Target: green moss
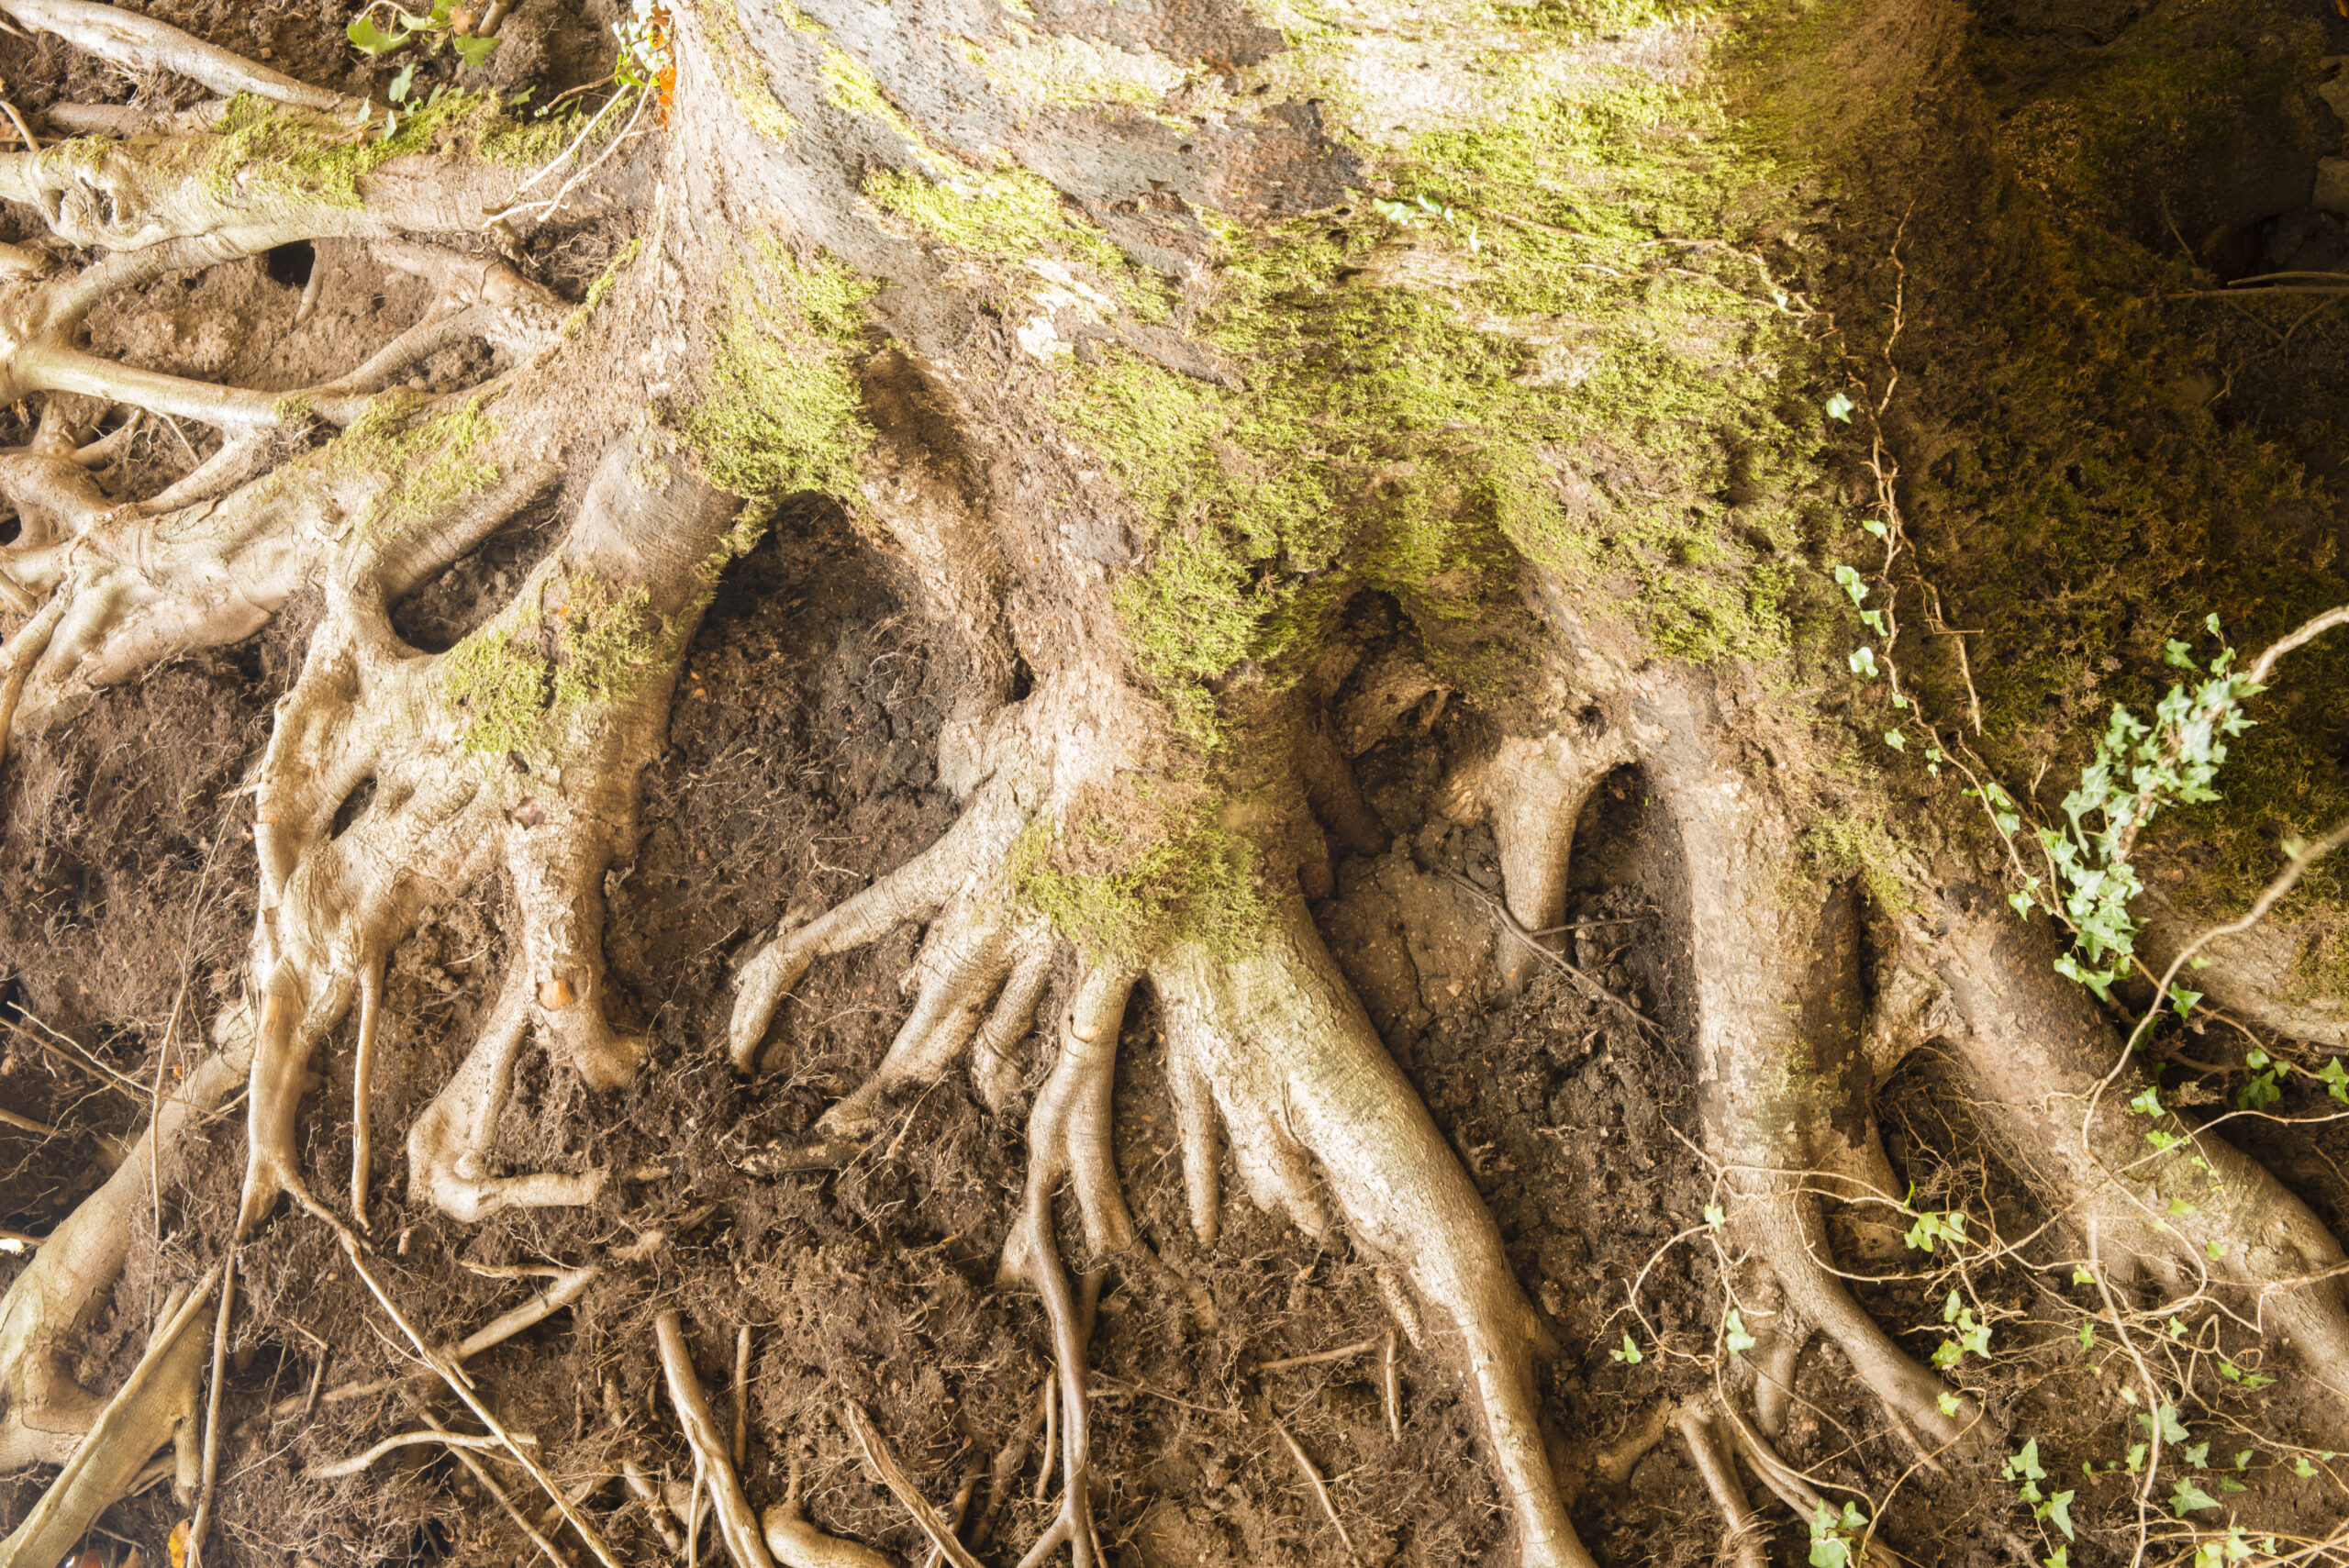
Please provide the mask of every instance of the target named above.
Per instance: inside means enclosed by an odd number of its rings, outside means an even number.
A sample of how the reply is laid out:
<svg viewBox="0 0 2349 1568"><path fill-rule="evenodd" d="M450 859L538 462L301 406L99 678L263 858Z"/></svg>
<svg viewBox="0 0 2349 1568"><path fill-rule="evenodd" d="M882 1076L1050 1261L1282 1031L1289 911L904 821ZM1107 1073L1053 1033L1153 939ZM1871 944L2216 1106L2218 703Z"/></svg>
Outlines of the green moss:
<svg viewBox="0 0 2349 1568"><path fill-rule="evenodd" d="M1904 915L1919 905L1902 875L1891 840L1882 824L1844 811L1823 816L1808 829L1802 842L1818 865L1832 876L1856 878L1865 886L1878 907L1890 916Z"/></svg>
<svg viewBox="0 0 2349 1568"><path fill-rule="evenodd" d="M651 611L648 591L641 587L624 592L591 574L571 573L561 580L558 606L541 615L531 607L548 596L547 587L527 596L497 622L468 637L444 657L442 691L450 710L462 720L459 750L471 756L539 758L559 727L596 706L627 701L649 673L676 653L675 638Z"/></svg>
<svg viewBox="0 0 2349 1568"><path fill-rule="evenodd" d="M581 305L565 321L563 330L565 337L574 337L607 300L621 274L637 258L643 247L643 235L634 236L612 257L584 294Z"/></svg>
<svg viewBox="0 0 2349 1568"><path fill-rule="evenodd" d="M587 703L620 701L629 695L665 651L657 635L659 621L651 612L648 590L640 586L623 594L593 575L574 574L566 579L564 604L557 610L559 658L553 673L552 702L555 711Z"/></svg>
<svg viewBox="0 0 2349 1568"><path fill-rule="evenodd" d="M762 64L750 50L732 0L696 0L704 23L703 34L729 93L747 123L759 134L778 144L787 141L797 132L797 123L778 99Z"/></svg>
<svg viewBox="0 0 2349 1568"><path fill-rule="evenodd" d="M384 135L384 118L357 129L340 120L284 106L250 95L239 95L221 114L212 137L191 139L179 155L193 161L192 171L217 197L249 202L259 195L297 195L340 207L362 206L359 181L394 157L444 151L533 168L556 156L577 132L580 120L568 111L541 120L512 120L495 93L450 92L411 112L391 115L392 135Z"/></svg>
<svg viewBox="0 0 2349 1568"><path fill-rule="evenodd" d="M543 655L503 628L483 630L465 639L444 656L444 694L451 708L464 723L458 740L461 751L470 756L530 755L540 749L541 728L551 695L551 669Z"/></svg>
<svg viewBox="0 0 2349 1568"><path fill-rule="evenodd" d="M843 496L854 494L856 465L867 440L854 367L862 361L860 303L871 287L829 261L804 263L763 236L731 273L700 401L685 415L683 425L712 482L746 497L771 497L817 490Z"/></svg>
<svg viewBox="0 0 2349 1568"><path fill-rule="evenodd" d="M1123 254L1104 237L1068 214L1056 190L1043 179L1022 169L1008 168L985 175L967 174L939 183L900 170L875 169L866 179L865 192L877 205L941 241L992 260L1016 262L1038 256L1056 256L1088 261L1114 274L1123 272Z"/></svg>
<svg viewBox="0 0 2349 1568"><path fill-rule="evenodd" d="M1237 957L1263 935L1271 915L1253 875L1254 851L1241 836L1210 826L1201 814L1176 831L1134 854L1114 872L1092 873L1058 870L1052 863L1053 846L1042 827L1030 828L1015 847L1009 864L1019 897L1070 938L1088 963L1133 962L1174 941L1197 941L1226 961Z"/></svg>
<svg viewBox="0 0 2349 1568"><path fill-rule="evenodd" d="M1695 661L1786 655L1796 568L1780 552L1802 529L1789 489L1752 484L1753 474L1802 471L1817 438L1781 416L1813 364L1798 319L1755 261L1721 242L1723 213L1775 171L1767 159L1736 145L1720 106L1631 66L1586 64L1570 94L1542 89L1478 130L1428 133L1378 172L1410 208L1405 223L1368 205L1296 223L1220 228L1216 296L1190 330L1218 349L1245 384L1213 386L1113 350L1069 370L1055 414L1099 456L1141 516L1151 562L1117 595L1139 663L1166 687L1188 729L1199 731L1204 681L1245 658L1285 680L1312 643L1324 608L1353 584L1393 593L1419 622L1448 676L1490 695L1530 662L1509 652L1517 577L1524 559L1620 605L1624 621L1659 651Z"/></svg>
<svg viewBox="0 0 2349 1568"><path fill-rule="evenodd" d="M495 433L484 395L471 397L418 419L426 400L420 393L383 394L372 401L368 410L327 449L328 470L393 474L393 482L368 508L362 524L373 529L383 523L435 517L461 499L486 489L498 478L498 468L484 455Z"/></svg>
<svg viewBox="0 0 2349 1568"><path fill-rule="evenodd" d="M361 529L380 537L402 523L429 519L495 484L500 472L487 453L496 429L489 412L494 395L477 395L438 405L426 395L402 388L377 395L351 425L327 445L279 466L263 483L270 493L321 494L359 489L366 495L358 520ZM296 397L279 403L277 412L289 421L307 414L307 406Z"/></svg>
<svg viewBox="0 0 2349 1568"><path fill-rule="evenodd" d="M818 71L827 101L844 110L879 120L917 150L924 145L921 138L885 96L877 81L864 65L836 45L825 44Z"/></svg>

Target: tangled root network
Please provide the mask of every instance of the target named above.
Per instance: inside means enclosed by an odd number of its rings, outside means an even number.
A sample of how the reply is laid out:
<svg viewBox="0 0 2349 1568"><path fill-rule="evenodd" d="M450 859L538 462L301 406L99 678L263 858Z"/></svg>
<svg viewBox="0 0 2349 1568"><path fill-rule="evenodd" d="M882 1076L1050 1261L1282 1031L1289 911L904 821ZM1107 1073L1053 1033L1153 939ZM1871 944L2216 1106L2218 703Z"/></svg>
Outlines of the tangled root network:
<svg viewBox="0 0 2349 1568"><path fill-rule="evenodd" d="M495 94L402 98L400 110L305 83L125 8L84 0L0 0L19 28L87 61L215 95L197 106L60 103L50 125L87 134L0 155L0 195L43 236L0 248L0 403L17 407L20 442L0 452L0 766L64 742L84 718L165 661L282 635L299 645L237 800L250 812L253 926L200 1031L174 1009L151 1062L109 1084L139 1096L144 1127L21 1267L0 1305L0 1473L51 1467L0 1545L0 1568L53 1568L111 1508L167 1478L199 1562L282 1544L214 1526L224 1442L273 1449L273 1422L370 1397L409 1427L346 1460L303 1462L326 1484L390 1457L459 1466L497 1536L561 1562L704 1551L705 1525L743 1567L871 1568L908 1521L934 1562L975 1563L1032 1451L1034 1423L950 1506L836 1392L770 1439L797 1455L832 1449L892 1496L895 1520L841 1523L796 1459L768 1495L747 1460L750 1330L738 1340L732 1408L695 1363L695 1302L672 1298L672 1244L708 1212L626 1221L667 1168L535 1157L518 1171L532 1094L585 1120L707 1064L718 1095L755 1109L805 1077L785 1006L836 959L918 933L901 1023L874 1068L766 1162L817 1184L896 1139L897 1108L961 1073L1007 1142L1023 1126L996 1285L1041 1303L1050 1363L1034 1498L1050 1509L1016 1560L1144 1560L1105 1525L1115 1490L1097 1447L1102 1384L1087 1370L1112 1271L1197 1293L1130 1206L1116 1136L1121 1058L1163 1074L1191 1240L1202 1250L1234 1224L1226 1173L1265 1221L1359 1262L1394 1323L1383 1344L1386 1420L1399 1436L1396 1356L1455 1386L1523 1568L1594 1563L1570 1514L1675 1437L1740 1568L1762 1568L1769 1527L1750 1480L1811 1529L1814 1563L1890 1559L1835 1487L1786 1457L1806 1347L1824 1338L1906 1457L1931 1474L1997 1463L2015 1446L2014 1413L1921 1361L1853 1293L1894 1274L1946 1217L1913 1208L1877 1122L1877 1093L1911 1058L1930 1051L1975 1126L2052 1215L2031 1264L2099 1291L2134 1357L2114 1292L2220 1303L2237 1328L2288 1345L2318 1428L2349 1432L2349 1262L2322 1222L2257 1161L2173 1116L2147 1151L2152 1083L2092 992L2057 970L2065 938L2017 917L2009 867L1987 832L1887 842L1867 877L1822 853L1820 804L1843 764L1755 661L1662 657L1593 583L1513 555L1488 603L1406 580L1380 508L1438 454L1346 461L1362 506L1325 495L1330 524L1364 530L1280 592L1279 547L1179 575L1219 523L1154 537L1114 520L1168 486L1129 459L1102 462L1053 424L1069 406L1054 377L1164 374L1186 417L1263 392L1275 372L1229 366L1231 339L1185 335L1245 293L1179 246L1208 255L1204 195L1074 201L1064 209L1030 139L1036 106L917 129L880 86L873 20L660 10L613 82L582 80L583 103L542 122ZM1318 906L1340 864L1402 854L1354 773L1379 748L1442 759L1423 780L1432 821L1490 842L1497 878L1464 881L1497 972L1476 981L1505 1001L1559 973L1597 1009L1664 1040L1660 1018L1569 958L1572 860L1609 781L1633 781L1660 827L1643 851L1685 866L1672 957L1711 1206L1675 1240L1711 1250L1723 1290L1700 1355L1705 1386L1657 1401L1618 1441L1544 1391L1545 1362L1595 1352L1535 1308L1475 1177L1332 954ZM635 871L645 777L672 749L673 703L709 606L789 504L845 506L859 550L885 559L957 662L933 767L948 825L924 848L830 906L737 931L725 1051L663 1060L655 998L629 997L607 963L606 902ZM423 1291L412 1225L384 1225L373 1151L389 1043L416 1038L386 977L423 925L486 897L499 908L490 984L464 988L463 1039L408 1108L407 1201L451 1223L584 1209L614 1226L593 1257L465 1262L531 1299L463 1337ZM93 346L159 287L302 245L417 306L351 368L250 389L142 367ZM354 1288L393 1373L222 1414L254 1256L303 1259ZM607 1430L594 1461L559 1463L466 1362L576 1307L584 1322L621 1299L658 1389L599 1389ZM2143 945L2242 1029L2346 1044L2342 999L2288 987L2247 920L2217 941L2150 895ZM1232 213L1348 220L1361 152L1325 135L1318 96L1209 159ZM1408 295L1487 260L1449 207L1389 217L1396 248L1280 300L1374 287ZM395 617L497 538L543 546L438 651ZM1545 83L1577 72L1697 72L1709 45L1663 25L1543 65ZM166 1239L166 1195L202 1187L242 1094L244 1176ZM320 1050L348 1049L350 1186L339 1136L306 1114ZM1269 1404L1262 1421L1353 1559L1343 1511ZM1258 617L1259 639L1211 672L1189 668L1231 602ZM547 258L586 232L615 239L594 279L557 287ZM1663 1352L1633 1281L1621 1360ZM1049 112L1156 134L1082 95ZM121 1367L91 1348L144 1314ZM1275 50L1278 35L1232 8L1246 50ZM1387 630L1356 636L1348 606L1382 606Z"/></svg>

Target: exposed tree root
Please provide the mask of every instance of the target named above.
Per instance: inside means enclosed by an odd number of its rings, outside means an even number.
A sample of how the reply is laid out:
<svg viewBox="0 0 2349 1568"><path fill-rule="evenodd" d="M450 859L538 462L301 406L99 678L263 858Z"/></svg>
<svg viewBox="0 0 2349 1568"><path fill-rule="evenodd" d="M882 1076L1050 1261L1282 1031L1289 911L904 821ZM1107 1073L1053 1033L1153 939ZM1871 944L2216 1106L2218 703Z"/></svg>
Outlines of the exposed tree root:
<svg viewBox="0 0 2349 1568"><path fill-rule="evenodd" d="M2349 1309L2343 1308L2343 1276L2349 1272L2339 1240L2270 1172L2221 1139L2166 1116L2158 1126L2181 1140L2166 1151L2148 1146L2146 1119L2128 1108L2143 1082L2087 993L2054 973L2054 947L2043 929L2016 921L2001 904L1954 897L1943 905L1944 934L1931 954L1965 1021L1952 1040L1988 1101L1990 1127L2014 1162L2064 1198L2063 1212L2073 1226L2101 1231L2106 1266L2128 1277L2141 1267L2167 1281L2195 1281L2251 1322L2288 1340L2328 1400L2336 1430L2349 1433Z"/></svg>

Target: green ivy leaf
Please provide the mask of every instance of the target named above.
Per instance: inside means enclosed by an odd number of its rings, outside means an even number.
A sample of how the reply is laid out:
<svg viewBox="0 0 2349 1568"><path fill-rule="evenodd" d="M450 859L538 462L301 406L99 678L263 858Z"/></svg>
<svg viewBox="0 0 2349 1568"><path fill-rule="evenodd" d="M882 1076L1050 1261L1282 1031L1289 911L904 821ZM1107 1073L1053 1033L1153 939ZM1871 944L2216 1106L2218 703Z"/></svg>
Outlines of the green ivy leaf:
<svg viewBox="0 0 2349 1568"><path fill-rule="evenodd" d="M1627 1330L1621 1347L1609 1351L1611 1359L1619 1362L1629 1364L1638 1364L1644 1358L1636 1341Z"/></svg>
<svg viewBox="0 0 2349 1568"><path fill-rule="evenodd" d="M2174 1513L2182 1518L2194 1511L2221 1507L2219 1501L2189 1480L2180 1480L2176 1485L2170 1498L2170 1505Z"/></svg>
<svg viewBox="0 0 2349 1568"><path fill-rule="evenodd" d="M1741 1354L1756 1347L1758 1340L1747 1332L1742 1323L1741 1314L1734 1308L1727 1313L1724 1322L1724 1343L1731 1355Z"/></svg>
<svg viewBox="0 0 2349 1568"><path fill-rule="evenodd" d="M2069 1506L2076 1495L2075 1491L2065 1491L2052 1495L2040 1509L2039 1516L2054 1522L2068 1541L2076 1540L2075 1530L2069 1518Z"/></svg>
<svg viewBox="0 0 2349 1568"><path fill-rule="evenodd" d="M477 69L483 66L501 40L495 37L470 37L451 36L451 44L465 67Z"/></svg>
<svg viewBox="0 0 2349 1568"><path fill-rule="evenodd" d="M2349 1069L2345 1069L2338 1057L2327 1061L2323 1068L2316 1073L2316 1078L2326 1085L2329 1094L2338 1100L2349 1104Z"/></svg>
<svg viewBox="0 0 2349 1568"><path fill-rule="evenodd" d="M1824 405L1824 411L1829 417L1847 424L1851 422L1851 417L1856 406L1845 394L1839 392L1831 396Z"/></svg>
<svg viewBox="0 0 2349 1568"><path fill-rule="evenodd" d="M405 46L414 35L405 31L387 33L377 27L371 17L363 16L346 28L346 37L353 47L371 56L382 56Z"/></svg>

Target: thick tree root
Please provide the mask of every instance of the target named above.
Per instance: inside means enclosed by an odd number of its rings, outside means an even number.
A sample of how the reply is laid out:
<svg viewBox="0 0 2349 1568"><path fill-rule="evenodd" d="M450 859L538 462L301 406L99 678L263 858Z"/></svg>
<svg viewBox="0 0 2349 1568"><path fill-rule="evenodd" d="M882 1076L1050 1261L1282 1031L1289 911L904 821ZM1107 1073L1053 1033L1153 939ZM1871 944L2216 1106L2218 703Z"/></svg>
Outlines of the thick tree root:
<svg viewBox="0 0 2349 1568"><path fill-rule="evenodd" d="M2019 920L1996 898L1951 897L1943 905L1943 931L1930 958L1964 1020L1950 1040L1984 1092L1990 1128L2013 1162L2063 1199L2060 1211L2081 1233L2092 1229L2102 1238L2101 1262L2124 1281L2140 1269L2210 1290L2247 1319L2289 1341L2324 1397L2335 1434L2349 1433L2349 1318L2342 1284L2349 1267L2338 1240L2270 1172L2222 1140L2166 1115L2154 1124L2129 1109L2144 1083L2087 993L2054 972L2054 945L2043 928ZM2167 1150L2150 1146L2149 1128L2179 1140Z"/></svg>
<svg viewBox="0 0 2349 1568"><path fill-rule="evenodd" d="M601 882L614 849L631 833L636 777L658 744L674 665L699 610L697 563L718 542L733 504L689 478L641 479L635 443L622 440L605 452L565 546L529 575L508 611L474 639L533 637L549 611L582 626L602 614L607 636L646 639L641 662L553 719L538 768L522 773L505 754L467 753L462 652L422 660L390 638L381 599L356 591L333 595L296 688L283 706L257 792L262 883L255 970L265 1002L250 1118L249 1170L239 1230L250 1230L282 1192L317 1213L293 1153L307 1057L429 900L452 895L502 857L516 893L521 950L485 1030L465 1064L409 1131L411 1178L452 1216L474 1219L507 1205L581 1204L600 1188L601 1174L497 1176L488 1172L488 1140L521 1046L531 1032L597 1090L626 1083L644 1055L646 1041L614 1030L605 1013ZM575 597L583 582L645 582L640 610ZM331 829L343 801L371 777L375 798L340 835ZM667 530L685 537L649 562L645 545Z"/></svg>
<svg viewBox="0 0 2349 1568"><path fill-rule="evenodd" d="M1088 963L1060 1029L1057 1058L1029 1117L1030 1167L1021 1211L1005 1251L1004 1274L1038 1290L1051 1325L1059 1388L1063 1509L1028 1561L1066 1545L1079 1568L1095 1561L1088 1488L1084 1323L1054 1238L1051 1200L1064 1179L1074 1188L1087 1247L1097 1255L1131 1247L1135 1235L1109 1150L1108 1116L1119 1029L1134 980L1148 977L1163 1004L1192 1218L1203 1240L1215 1238L1219 1203L1219 1118L1250 1196L1318 1236L1330 1228L1330 1196L1358 1242L1395 1265L1450 1321L1508 1494L1528 1565L1587 1564L1569 1525L1535 1412L1530 1355L1546 1338L1508 1269L1490 1215L1323 948L1299 899L1283 896L1256 951L1226 955L1181 940L1134 962ZM787 927L742 970L730 1045L738 1067L752 1063L774 1006L815 956L874 940L902 921L935 918L914 972L915 1008L876 1075L818 1124L827 1138L870 1129L880 1086L931 1081L976 1037L995 1042L1017 1037L1041 982L1041 929L1003 913L1017 906L1003 862L1043 795L1027 738L1052 734L1047 690L997 722L995 765L955 827L931 849L818 920ZM984 1029L980 1015L996 985L1003 989ZM997 1043L980 1065L995 1076Z"/></svg>

